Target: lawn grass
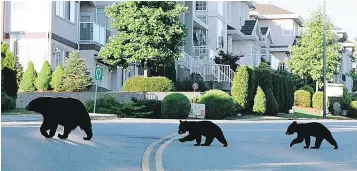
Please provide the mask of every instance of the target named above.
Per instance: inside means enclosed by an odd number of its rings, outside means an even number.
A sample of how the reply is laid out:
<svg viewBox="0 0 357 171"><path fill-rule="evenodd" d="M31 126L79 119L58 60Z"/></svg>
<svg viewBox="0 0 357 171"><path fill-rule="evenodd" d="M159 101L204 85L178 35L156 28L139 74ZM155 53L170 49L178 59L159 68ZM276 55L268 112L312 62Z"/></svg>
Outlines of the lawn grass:
<svg viewBox="0 0 357 171"><path fill-rule="evenodd" d="M40 113L29 111L25 110L27 109L21 108L16 108L16 109L3 112L1 112L1 115L14 115L29 114L38 114Z"/></svg>

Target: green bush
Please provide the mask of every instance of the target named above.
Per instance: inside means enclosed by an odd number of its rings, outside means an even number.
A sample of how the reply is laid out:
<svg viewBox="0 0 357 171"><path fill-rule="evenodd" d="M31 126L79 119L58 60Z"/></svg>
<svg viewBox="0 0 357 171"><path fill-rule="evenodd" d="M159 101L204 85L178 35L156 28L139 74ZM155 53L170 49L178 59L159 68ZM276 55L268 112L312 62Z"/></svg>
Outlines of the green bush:
<svg viewBox="0 0 357 171"><path fill-rule="evenodd" d="M63 84L64 70L61 64L57 65L57 66L55 70L52 74L52 78L50 84L51 88L56 91L61 91L61 85Z"/></svg>
<svg viewBox="0 0 357 171"><path fill-rule="evenodd" d="M279 111L279 106L277 102L271 89L269 89L264 92L265 93L267 108L265 115L271 116L275 116L278 115Z"/></svg>
<svg viewBox="0 0 357 171"><path fill-rule="evenodd" d="M149 118L153 116L154 115L154 111L149 111L152 109L142 104L145 102L121 102L117 101L115 97L108 95L106 95L102 98L97 99L96 106L96 113L112 114L116 114L119 117L124 118L122 117L141 118ZM94 101L92 100L88 100L85 104L85 106L88 112L93 112ZM157 104L150 103L152 108L157 107ZM155 113L155 115L160 115L156 113Z"/></svg>
<svg viewBox="0 0 357 171"><path fill-rule="evenodd" d="M16 76L16 71L13 70L9 68L6 67L1 70L2 80L3 78L2 83L3 91L6 92L7 95L15 98L17 97L18 87Z"/></svg>
<svg viewBox="0 0 357 171"><path fill-rule="evenodd" d="M78 92L86 90L92 86L92 79L91 74L87 68L86 62L84 58L80 56L79 51L74 51L69 54L69 55L65 60L65 65L64 72L63 83L60 88L66 91L71 91Z"/></svg>
<svg viewBox="0 0 357 171"><path fill-rule="evenodd" d="M252 107L253 107L255 91L254 84L254 72L252 68L245 66L240 66L237 70L234 78L232 87L231 91L232 97L237 104L239 105L242 110L247 112L251 111Z"/></svg>
<svg viewBox="0 0 357 171"><path fill-rule="evenodd" d="M34 92L36 89L34 84L37 77L37 73L32 62L30 61L28 65L28 67L24 73L23 76L22 80L20 84L20 89L26 92Z"/></svg>
<svg viewBox="0 0 357 171"><path fill-rule="evenodd" d="M284 112L284 106L286 102L284 100L283 94L287 92L285 92L283 91L283 87L282 82L283 84L282 80L283 82L282 76L281 76L277 74L273 74L272 77L273 81L272 79L273 87L273 93L276 100L279 105L279 111Z"/></svg>
<svg viewBox="0 0 357 171"><path fill-rule="evenodd" d="M273 87L272 72L270 69L268 69L256 68L255 70L256 80L256 84L260 86L264 92L269 89L271 89L272 91Z"/></svg>
<svg viewBox="0 0 357 171"><path fill-rule="evenodd" d="M295 90L294 97L295 101L294 102L295 106L306 107L311 107L311 96L310 92L309 92L305 90L297 90L296 92Z"/></svg>
<svg viewBox="0 0 357 171"><path fill-rule="evenodd" d="M315 92L313 88L308 85L306 85L302 87L298 90L304 90L310 92L310 93L312 96Z"/></svg>
<svg viewBox="0 0 357 171"><path fill-rule="evenodd" d="M199 97L195 97L189 100L191 101L189 102L194 103L199 103L200 98Z"/></svg>
<svg viewBox="0 0 357 171"><path fill-rule="evenodd" d="M49 90L50 86L51 78L52 74L52 70L50 64L49 65L48 61L45 61L41 70L38 75L38 76L35 81L35 86L37 90L41 91L45 91Z"/></svg>
<svg viewBox="0 0 357 171"><path fill-rule="evenodd" d="M10 110L14 110L16 107L16 99L12 97L7 95L7 94L2 92L1 95L1 112L7 111Z"/></svg>
<svg viewBox="0 0 357 171"><path fill-rule="evenodd" d="M167 95L163 100L161 106L161 111L163 115L164 118L173 119L186 119L188 116L191 110L191 104L188 98L184 95L180 93L174 93Z"/></svg>
<svg viewBox="0 0 357 171"><path fill-rule="evenodd" d="M352 101L349 106L349 108L347 112L347 116L352 117L357 117L357 101Z"/></svg>
<svg viewBox="0 0 357 171"><path fill-rule="evenodd" d="M159 100L155 100L147 99L138 100L134 98L132 98L132 102L137 106L140 106L144 107L137 111L138 113L142 112L141 113L149 112L151 114L149 115L144 116L147 117L154 119L159 119L163 118L161 111L161 103L163 103Z"/></svg>
<svg viewBox="0 0 357 171"><path fill-rule="evenodd" d="M177 91L189 91L193 92L194 91L192 87L193 83L191 80L186 78L187 79L181 80L177 80L174 84L174 90ZM204 81L200 80L196 81L196 82L198 85L198 89L196 91L200 92L204 92L208 89Z"/></svg>
<svg viewBox="0 0 357 171"><path fill-rule="evenodd" d="M124 91L129 92L166 92L172 90L173 86L172 81L165 77L151 77L137 76L135 77L129 78L129 79L125 81L123 88Z"/></svg>
<svg viewBox="0 0 357 171"><path fill-rule="evenodd" d="M200 97L200 102L201 104L205 104L206 110L206 118L209 119L225 119L223 118L228 117L232 116L235 109L235 105L233 100L231 96L227 93L220 90L210 90Z"/></svg>
<svg viewBox="0 0 357 171"><path fill-rule="evenodd" d="M345 86L343 89L343 95L341 103L341 106L342 110L348 110L351 102L352 100L347 88Z"/></svg>
<svg viewBox="0 0 357 171"><path fill-rule="evenodd" d="M263 91L260 87L261 86L258 86L254 100L253 112L259 114L264 114L266 113L266 109L267 109L265 93Z"/></svg>
<svg viewBox="0 0 357 171"><path fill-rule="evenodd" d="M313 94L312 103L312 107L318 109L323 109L323 92L319 91Z"/></svg>

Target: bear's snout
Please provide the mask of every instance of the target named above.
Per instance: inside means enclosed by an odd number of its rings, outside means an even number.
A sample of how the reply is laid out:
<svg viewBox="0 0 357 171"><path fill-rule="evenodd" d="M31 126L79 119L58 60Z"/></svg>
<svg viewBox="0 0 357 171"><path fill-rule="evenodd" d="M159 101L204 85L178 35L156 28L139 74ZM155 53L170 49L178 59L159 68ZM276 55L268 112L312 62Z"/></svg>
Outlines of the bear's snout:
<svg viewBox="0 0 357 171"><path fill-rule="evenodd" d="M290 134L287 130L285 134L287 135L291 135L291 132Z"/></svg>
<svg viewBox="0 0 357 171"><path fill-rule="evenodd" d="M180 131L178 131L178 134L184 134L186 132Z"/></svg>

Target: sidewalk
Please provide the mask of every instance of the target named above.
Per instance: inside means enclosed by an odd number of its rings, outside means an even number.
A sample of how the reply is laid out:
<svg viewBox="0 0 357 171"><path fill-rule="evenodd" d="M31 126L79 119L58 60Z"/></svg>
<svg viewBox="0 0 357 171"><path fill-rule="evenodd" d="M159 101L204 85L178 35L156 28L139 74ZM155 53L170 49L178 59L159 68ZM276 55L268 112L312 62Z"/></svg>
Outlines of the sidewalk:
<svg viewBox="0 0 357 171"><path fill-rule="evenodd" d="M19 115L1 115L1 122L27 122L42 121L43 119L42 115L38 114L23 114ZM113 114L99 114L89 113L91 120L110 120L117 119L117 115Z"/></svg>

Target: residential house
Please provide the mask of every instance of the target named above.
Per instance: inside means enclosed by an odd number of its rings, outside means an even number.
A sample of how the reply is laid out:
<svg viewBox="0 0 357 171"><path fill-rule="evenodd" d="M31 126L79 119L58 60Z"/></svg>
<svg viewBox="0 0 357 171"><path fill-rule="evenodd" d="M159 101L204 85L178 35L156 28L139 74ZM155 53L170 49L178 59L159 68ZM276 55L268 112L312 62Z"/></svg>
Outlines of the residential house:
<svg viewBox="0 0 357 171"><path fill-rule="evenodd" d="M304 20L297 14L281 8L272 4L257 4L254 10L249 11L250 18L258 20L261 27L269 27L270 32L273 36L273 41L271 45L269 50L271 55L269 60L273 69L287 69L287 66L285 62L290 56L289 46L291 46L296 42L296 38L300 35Z"/></svg>

